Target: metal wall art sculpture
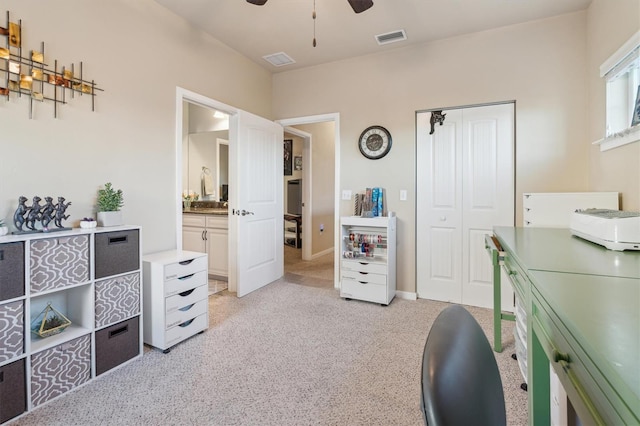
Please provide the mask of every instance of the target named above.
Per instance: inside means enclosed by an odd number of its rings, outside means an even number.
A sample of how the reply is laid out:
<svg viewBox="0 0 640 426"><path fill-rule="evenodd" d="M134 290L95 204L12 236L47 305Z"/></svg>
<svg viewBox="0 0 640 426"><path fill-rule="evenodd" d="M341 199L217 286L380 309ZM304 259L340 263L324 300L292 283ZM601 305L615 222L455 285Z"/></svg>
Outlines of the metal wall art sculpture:
<svg viewBox="0 0 640 426"><path fill-rule="evenodd" d="M92 111L95 111L95 101L96 91L101 91L93 80L89 81L83 78L83 65L80 61L78 71L72 63L70 67L58 68L58 61L54 59L53 68L45 63L44 48L44 42L41 43L40 51L31 50L29 54L23 54L22 41L22 21L14 22L10 21L9 11L6 11L6 27L0 27L0 96L5 96L8 100L12 95L20 98L27 97L29 101L29 118L33 118L34 101L41 102L48 101L53 102L55 119L58 115L58 105L68 103L66 98L85 95L91 96Z"/></svg>

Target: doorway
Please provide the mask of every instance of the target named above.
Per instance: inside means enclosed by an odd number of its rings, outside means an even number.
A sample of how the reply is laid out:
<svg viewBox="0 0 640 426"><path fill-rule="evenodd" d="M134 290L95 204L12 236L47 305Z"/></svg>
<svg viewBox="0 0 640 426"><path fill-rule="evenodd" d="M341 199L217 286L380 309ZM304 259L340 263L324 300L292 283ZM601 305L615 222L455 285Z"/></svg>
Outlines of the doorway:
<svg viewBox="0 0 640 426"><path fill-rule="evenodd" d="M340 117L338 113L328 114L277 120L284 127L286 132L298 135L304 139L302 166L303 198L304 205L302 219L303 238L302 243L302 256L305 261L311 261L332 255L336 266L339 257L335 247L339 247L339 235L338 228L339 220L340 144ZM320 148L330 138L333 144L333 148L330 158ZM333 267L333 286L338 289L339 283L337 268ZM322 187L321 183L327 184L327 174L333 177L333 183L328 187ZM333 174L326 165L330 163Z"/></svg>
<svg viewBox="0 0 640 426"><path fill-rule="evenodd" d="M183 223L182 195L183 191L183 151L185 132L184 104L190 103L220 111L229 116L229 132L228 239L227 243L229 291L235 292L240 297L282 277L283 273L282 240L282 142L283 134L282 125L179 87L176 92L176 245L179 249L183 247L182 227ZM256 234L266 244L254 245Z"/></svg>

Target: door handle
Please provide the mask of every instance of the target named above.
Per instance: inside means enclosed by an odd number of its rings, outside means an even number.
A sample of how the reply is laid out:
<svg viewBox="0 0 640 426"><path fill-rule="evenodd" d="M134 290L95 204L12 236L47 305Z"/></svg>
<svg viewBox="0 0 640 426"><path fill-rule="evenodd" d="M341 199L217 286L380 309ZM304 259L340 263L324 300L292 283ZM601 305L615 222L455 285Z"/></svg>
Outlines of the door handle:
<svg viewBox="0 0 640 426"><path fill-rule="evenodd" d="M247 211L243 209L244 210L232 210L232 214L240 215L243 216L250 215L254 215L254 212Z"/></svg>

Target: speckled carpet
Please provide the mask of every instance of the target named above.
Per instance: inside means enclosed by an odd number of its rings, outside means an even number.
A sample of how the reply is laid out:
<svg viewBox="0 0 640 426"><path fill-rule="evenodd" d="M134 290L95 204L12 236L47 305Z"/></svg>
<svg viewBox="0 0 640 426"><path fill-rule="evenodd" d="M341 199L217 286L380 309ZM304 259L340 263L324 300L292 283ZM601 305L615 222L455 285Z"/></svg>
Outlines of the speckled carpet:
<svg viewBox="0 0 640 426"><path fill-rule="evenodd" d="M430 324L447 304L424 300L410 301L396 299L387 307L364 302L342 300L334 288L290 283L282 279L240 299L225 291L210 297L210 329L176 346L166 355L158 350L147 350L142 358L118 368L14 421L13 425L365 425L422 425L423 421L420 409L420 369L422 352ZM526 425L526 393L519 388L521 379L517 363L509 357L513 350L512 322L503 322L505 351L497 355L505 389L508 424ZM477 308L467 308L478 320L491 341L491 310Z"/></svg>

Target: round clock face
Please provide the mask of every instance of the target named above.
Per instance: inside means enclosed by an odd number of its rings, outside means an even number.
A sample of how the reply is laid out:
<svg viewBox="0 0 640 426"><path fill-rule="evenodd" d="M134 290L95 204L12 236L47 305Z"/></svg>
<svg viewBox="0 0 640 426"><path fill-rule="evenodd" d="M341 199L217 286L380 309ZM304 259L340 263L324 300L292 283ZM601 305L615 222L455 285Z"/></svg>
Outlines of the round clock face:
<svg viewBox="0 0 640 426"><path fill-rule="evenodd" d="M361 152L366 158L373 159L379 159L385 156L390 151L392 143L392 139L388 130L381 126L370 126L361 133L359 140L359 148Z"/></svg>

